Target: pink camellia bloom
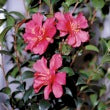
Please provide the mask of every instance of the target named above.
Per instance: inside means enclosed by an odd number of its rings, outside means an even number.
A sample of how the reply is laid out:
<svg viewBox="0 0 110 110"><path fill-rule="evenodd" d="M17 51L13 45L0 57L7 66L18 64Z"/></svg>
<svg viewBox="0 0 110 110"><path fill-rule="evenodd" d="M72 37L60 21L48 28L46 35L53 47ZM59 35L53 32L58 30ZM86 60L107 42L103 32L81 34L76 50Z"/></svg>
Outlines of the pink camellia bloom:
<svg viewBox="0 0 110 110"><path fill-rule="evenodd" d="M50 98L49 97L50 92L53 92L56 98L60 98L62 96L63 92L62 85L65 85L66 83L66 73L64 72L57 72L58 68L60 68L62 65L62 58L60 54L54 54L50 61L49 69L47 66L47 60L43 57L39 60L33 65L34 70L36 70L36 72L34 76L34 84L33 86L36 93L38 93L40 89L44 86L46 86L44 90L44 98L46 99Z"/></svg>
<svg viewBox="0 0 110 110"><path fill-rule="evenodd" d="M60 12L57 12L55 15L55 17L58 21L57 25L57 29L60 30L60 35L61 37L67 35L68 33L68 36L66 40L68 44L72 46L73 47L79 47L81 44L81 42L85 42L89 40L89 36L88 32L83 31L82 29L84 29L88 27L88 24L86 19L83 15L82 13L79 13L77 17L73 17L71 13L68 13L70 12L64 14Z"/></svg>
<svg viewBox="0 0 110 110"><path fill-rule="evenodd" d="M27 44L26 48L24 49L28 50L32 50L30 51L33 52L36 54L40 54L40 55L44 53L46 50L50 42L51 43L53 42L53 38L56 32L55 22L55 18L51 18L45 19L47 20L43 23L42 24L43 20L43 15L39 13L37 13L32 16L32 20L31 20L27 23L26 24L25 34L23 36L24 39Z"/></svg>

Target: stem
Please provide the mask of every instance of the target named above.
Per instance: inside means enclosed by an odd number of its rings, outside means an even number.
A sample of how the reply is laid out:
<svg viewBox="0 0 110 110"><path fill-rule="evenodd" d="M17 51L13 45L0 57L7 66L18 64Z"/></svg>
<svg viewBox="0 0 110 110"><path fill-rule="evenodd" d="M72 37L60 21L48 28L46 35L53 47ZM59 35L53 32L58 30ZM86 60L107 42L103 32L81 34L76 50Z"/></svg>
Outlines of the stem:
<svg viewBox="0 0 110 110"><path fill-rule="evenodd" d="M70 64L70 68L72 66L75 60L78 55L79 51L78 50L74 56L73 55L72 62Z"/></svg>
<svg viewBox="0 0 110 110"><path fill-rule="evenodd" d="M14 39L14 48L16 56L16 62L18 69L18 70L20 74L21 75L22 75L20 67L19 56L19 52L17 50L17 37L16 36L18 29L15 25L15 35L13 35ZM22 80L21 81L22 83Z"/></svg>
<svg viewBox="0 0 110 110"><path fill-rule="evenodd" d="M54 15L53 14L53 4L52 6L51 0L49 0L50 8L50 14Z"/></svg>
<svg viewBox="0 0 110 110"><path fill-rule="evenodd" d="M94 8L93 15L93 16L90 23L92 25L94 23L96 15L96 10Z"/></svg>
<svg viewBox="0 0 110 110"><path fill-rule="evenodd" d="M29 12L25 4L25 0L23 0L24 7L26 12L26 17L29 17Z"/></svg>
<svg viewBox="0 0 110 110"><path fill-rule="evenodd" d="M1 54L1 64L2 62L1 66L3 73L4 78L6 83L7 88L8 86L8 80L7 82L5 75L6 77L4 66L3 58L3 54ZM2 47L1 45L1 49L2 51Z"/></svg>
<svg viewBox="0 0 110 110"><path fill-rule="evenodd" d="M77 1L74 7L72 12L70 13L73 14L74 13L79 3L79 1Z"/></svg>

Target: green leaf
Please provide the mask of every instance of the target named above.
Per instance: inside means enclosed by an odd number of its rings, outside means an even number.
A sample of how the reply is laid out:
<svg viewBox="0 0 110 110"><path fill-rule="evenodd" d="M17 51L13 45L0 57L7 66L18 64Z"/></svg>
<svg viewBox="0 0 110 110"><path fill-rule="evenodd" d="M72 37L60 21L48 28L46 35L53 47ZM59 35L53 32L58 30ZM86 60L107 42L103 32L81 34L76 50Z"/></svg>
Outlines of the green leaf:
<svg viewBox="0 0 110 110"><path fill-rule="evenodd" d="M11 55L8 51L4 50L0 50L0 54Z"/></svg>
<svg viewBox="0 0 110 110"><path fill-rule="evenodd" d="M39 110L39 106L36 104L32 104L31 109L32 110Z"/></svg>
<svg viewBox="0 0 110 110"><path fill-rule="evenodd" d="M23 79L33 78L34 73L31 71L26 71L22 74L22 79L25 80Z"/></svg>
<svg viewBox="0 0 110 110"><path fill-rule="evenodd" d="M11 76L13 77L16 77L19 71L18 67L16 65L16 68L15 66L11 72Z"/></svg>
<svg viewBox="0 0 110 110"><path fill-rule="evenodd" d="M102 52L104 55L107 51L107 42L103 39L100 40L100 44L102 51Z"/></svg>
<svg viewBox="0 0 110 110"><path fill-rule="evenodd" d="M19 12L15 11L11 11L10 13L9 11L9 14L13 14L17 16L22 19L26 19L24 18L26 17Z"/></svg>
<svg viewBox="0 0 110 110"><path fill-rule="evenodd" d="M107 108L106 104L105 104L102 102L101 101L98 105L98 110L106 110Z"/></svg>
<svg viewBox="0 0 110 110"><path fill-rule="evenodd" d="M8 95L10 95L11 91L12 90L8 87L4 87L4 88L0 90L0 92L4 93Z"/></svg>
<svg viewBox="0 0 110 110"><path fill-rule="evenodd" d="M103 85L100 90L100 98L106 91L106 86Z"/></svg>
<svg viewBox="0 0 110 110"><path fill-rule="evenodd" d="M5 28L0 35L0 42L2 42L4 38L7 33L12 27L13 26L9 26Z"/></svg>
<svg viewBox="0 0 110 110"><path fill-rule="evenodd" d="M14 80L9 83L10 84L20 84L20 81Z"/></svg>
<svg viewBox="0 0 110 110"><path fill-rule="evenodd" d="M99 52L99 50L96 46L92 45L88 45L84 48L87 50L98 52Z"/></svg>
<svg viewBox="0 0 110 110"><path fill-rule="evenodd" d="M71 46L70 46L67 44L63 44L62 47L61 53L64 55L69 55L72 49Z"/></svg>
<svg viewBox="0 0 110 110"><path fill-rule="evenodd" d="M11 15L7 15L7 26L14 26L15 22L14 16L13 18Z"/></svg>
<svg viewBox="0 0 110 110"><path fill-rule="evenodd" d="M104 55L102 58L101 63L103 64L109 62L110 62L110 55Z"/></svg>
<svg viewBox="0 0 110 110"><path fill-rule="evenodd" d="M105 4L104 0L92 0L92 5L93 3L94 8L98 9L102 9L103 8Z"/></svg>
<svg viewBox="0 0 110 110"><path fill-rule="evenodd" d="M59 1L61 0L51 0L52 4L54 5Z"/></svg>
<svg viewBox="0 0 110 110"><path fill-rule="evenodd" d="M90 94L90 99L94 107L98 104L97 97L97 95L96 94L92 94L91 96Z"/></svg>
<svg viewBox="0 0 110 110"><path fill-rule="evenodd" d="M65 67L61 69L60 72L65 72L70 76L74 75L75 74L73 70L71 70L73 69L69 67Z"/></svg>
<svg viewBox="0 0 110 110"><path fill-rule="evenodd" d="M39 109L42 110L48 110L50 106L50 103L49 102L45 100L41 100L39 103Z"/></svg>
<svg viewBox="0 0 110 110"><path fill-rule="evenodd" d="M33 92L33 88L31 87L26 91L25 92L23 98L24 102L26 102L29 98L29 97L32 93Z"/></svg>
<svg viewBox="0 0 110 110"><path fill-rule="evenodd" d="M26 86L26 82L24 82L16 88L20 91L24 91Z"/></svg>
<svg viewBox="0 0 110 110"><path fill-rule="evenodd" d="M50 5L50 1L48 0L43 0L49 7Z"/></svg>
<svg viewBox="0 0 110 110"><path fill-rule="evenodd" d="M66 0L66 2L65 2L68 7L76 2L76 0Z"/></svg>

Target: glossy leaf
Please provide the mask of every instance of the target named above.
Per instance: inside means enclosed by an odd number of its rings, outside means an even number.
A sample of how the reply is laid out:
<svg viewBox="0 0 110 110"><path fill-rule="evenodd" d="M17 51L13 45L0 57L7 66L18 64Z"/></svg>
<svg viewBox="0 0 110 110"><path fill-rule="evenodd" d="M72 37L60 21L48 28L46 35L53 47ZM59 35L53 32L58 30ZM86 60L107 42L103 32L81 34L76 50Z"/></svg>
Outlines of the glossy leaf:
<svg viewBox="0 0 110 110"><path fill-rule="evenodd" d="M1 32L0 37L0 42L2 42L4 38L7 33L12 27L13 26L9 26L7 27Z"/></svg>
<svg viewBox="0 0 110 110"><path fill-rule="evenodd" d="M34 73L31 71L26 71L22 74L22 79L25 80L23 79L33 78Z"/></svg>
<svg viewBox="0 0 110 110"><path fill-rule="evenodd" d="M8 95L10 95L11 91L12 90L8 87L4 87L4 88L0 90L0 92L4 93Z"/></svg>
<svg viewBox="0 0 110 110"><path fill-rule="evenodd" d="M65 72L70 76L74 75L75 74L73 70L71 70L73 69L69 67L65 67L61 69L60 72Z"/></svg>
<svg viewBox="0 0 110 110"><path fill-rule="evenodd" d="M99 52L99 50L96 46L92 45L88 45L84 48L87 50L92 51Z"/></svg>

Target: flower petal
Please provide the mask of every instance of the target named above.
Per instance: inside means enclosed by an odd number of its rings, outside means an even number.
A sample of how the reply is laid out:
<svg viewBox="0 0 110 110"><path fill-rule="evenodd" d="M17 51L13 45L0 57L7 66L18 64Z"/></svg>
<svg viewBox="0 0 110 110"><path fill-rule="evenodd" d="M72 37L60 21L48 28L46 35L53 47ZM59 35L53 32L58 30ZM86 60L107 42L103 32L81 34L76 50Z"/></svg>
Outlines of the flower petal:
<svg viewBox="0 0 110 110"><path fill-rule="evenodd" d="M44 86L44 82L41 80L35 79L34 82L33 86L35 93L38 93L40 89Z"/></svg>
<svg viewBox="0 0 110 110"><path fill-rule="evenodd" d="M81 41L77 35L76 33L75 38L76 39L75 42L72 46L73 47L79 47L81 45Z"/></svg>
<svg viewBox="0 0 110 110"><path fill-rule="evenodd" d="M66 25L67 21L63 13L59 12L57 12L56 14L55 12L55 17L58 21L57 25L56 23L57 29L58 29L62 31L63 31L67 32L68 30Z"/></svg>
<svg viewBox="0 0 110 110"><path fill-rule="evenodd" d="M55 18L50 18L46 19L46 20L43 26L43 27L45 30L45 36L49 37L53 37L54 36L56 32L55 23Z"/></svg>
<svg viewBox="0 0 110 110"><path fill-rule="evenodd" d="M66 36L68 33L64 31L60 31L60 37Z"/></svg>
<svg viewBox="0 0 110 110"><path fill-rule="evenodd" d="M60 72L56 74L56 76L55 81L61 85L65 85L66 83L66 73L64 72Z"/></svg>
<svg viewBox="0 0 110 110"><path fill-rule="evenodd" d="M33 65L34 70L35 70L40 73L45 73L46 75L49 71L47 67L47 61L43 56L40 60L36 60L38 61Z"/></svg>
<svg viewBox="0 0 110 110"><path fill-rule="evenodd" d="M70 34L67 38L67 43L72 46L74 43L75 45L76 39L74 34Z"/></svg>
<svg viewBox="0 0 110 110"><path fill-rule="evenodd" d="M35 30L34 30L36 26L33 20L30 20L27 24L26 22L26 27L25 31L28 33L35 33Z"/></svg>
<svg viewBox="0 0 110 110"><path fill-rule="evenodd" d="M79 31L77 34L77 35L79 39L80 40L82 41L80 42L85 42L89 40L89 36L88 32L83 31Z"/></svg>
<svg viewBox="0 0 110 110"><path fill-rule="evenodd" d="M45 87L44 92L44 99L46 99L46 101L49 97L49 95L52 90L50 85L49 85Z"/></svg>
<svg viewBox="0 0 110 110"><path fill-rule="evenodd" d="M88 27L87 19L86 19L84 15L83 17L83 13L79 13L77 17L76 18L76 19L78 23L80 28L84 29Z"/></svg>
<svg viewBox="0 0 110 110"><path fill-rule="evenodd" d="M60 54L54 54L51 59L50 62L50 68L51 70L55 70L62 66L62 58Z"/></svg>
<svg viewBox="0 0 110 110"><path fill-rule="evenodd" d="M35 54L39 54L42 55L46 50L48 46L49 42L46 40L42 40L44 41L40 41L33 49L33 51Z"/></svg>
<svg viewBox="0 0 110 110"><path fill-rule="evenodd" d="M63 94L63 90L61 85L55 82L54 83L52 87L53 92L56 98L60 98Z"/></svg>
<svg viewBox="0 0 110 110"><path fill-rule="evenodd" d="M42 14L38 13L34 14L33 13L32 19L36 24L37 26L41 27L42 26L43 16Z"/></svg>

